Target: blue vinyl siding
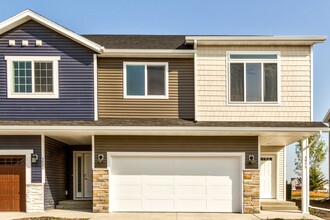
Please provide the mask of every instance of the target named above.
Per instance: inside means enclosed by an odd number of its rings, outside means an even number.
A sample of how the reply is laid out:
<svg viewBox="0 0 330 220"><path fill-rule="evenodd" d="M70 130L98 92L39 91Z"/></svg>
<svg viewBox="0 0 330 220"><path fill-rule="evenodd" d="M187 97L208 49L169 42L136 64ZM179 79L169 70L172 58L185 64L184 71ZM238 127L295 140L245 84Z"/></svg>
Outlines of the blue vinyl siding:
<svg viewBox="0 0 330 220"><path fill-rule="evenodd" d="M38 154L39 158L39 159L36 163L32 163L32 183L41 183L41 158L41 136L0 136L0 150L27 150L32 149L34 153Z"/></svg>
<svg viewBox="0 0 330 220"><path fill-rule="evenodd" d="M29 21L1 35L0 38L0 119L14 119L18 120L31 119L51 119L62 120L71 119L90 120L94 119L94 99L93 66L93 51L43 26L34 21ZM7 64L3 56L60 56L59 67L59 99L7 99ZM40 48L35 46L35 39L43 40L43 44ZM16 40L16 46L8 47L8 40ZM23 47L21 45L22 40L29 40L29 47Z"/></svg>

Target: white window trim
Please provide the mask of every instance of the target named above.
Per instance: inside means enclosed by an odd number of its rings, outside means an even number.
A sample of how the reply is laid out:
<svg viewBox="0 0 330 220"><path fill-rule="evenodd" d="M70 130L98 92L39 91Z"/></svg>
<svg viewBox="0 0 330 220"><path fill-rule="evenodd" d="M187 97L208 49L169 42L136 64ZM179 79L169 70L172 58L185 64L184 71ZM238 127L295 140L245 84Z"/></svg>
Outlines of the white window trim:
<svg viewBox="0 0 330 220"><path fill-rule="evenodd" d="M25 160L26 178L26 184L30 184L32 181L32 167L31 158L31 154L33 154L33 150L32 149L24 150L20 149L22 150L1 149L3 150L0 150L0 155L17 156L15 155L25 156Z"/></svg>
<svg viewBox="0 0 330 220"><path fill-rule="evenodd" d="M280 51L227 51L226 54L226 64L227 86L227 105L238 106L247 106L245 105L254 106L261 106L259 105L266 106L277 106L281 104L281 55ZM278 101L274 102L263 101L264 94L263 85L263 75L264 77L263 68L263 64L262 67L262 73L261 71L262 77L261 81L262 85L261 89L262 95L262 100L257 102L258 101L246 101L246 82L245 71L244 74L244 100L243 102L235 101L230 101L230 94L231 90L230 83L230 63L241 63L243 62L244 64L244 72L246 63L267 63L271 62L273 63L277 63L277 100ZM234 55L232 54L248 54L252 55L253 54L257 55L266 54L275 54L277 55L277 59L230 59L230 55Z"/></svg>
<svg viewBox="0 0 330 220"><path fill-rule="evenodd" d="M5 60L7 60L7 97L10 98L50 98L55 99L59 98L59 72L58 61L60 60L60 56L5 56ZM53 92L51 93L34 93L34 85L35 87L34 80L34 62L36 61L49 61L53 62ZM13 61L31 61L32 63L32 93L15 93L14 91L13 78Z"/></svg>
<svg viewBox="0 0 330 220"><path fill-rule="evenodd" d="M123 89L124 99L168 99L169 97L169 88L168 83L169 79L168 68L168 62L124 62L123 65L123 73L124 71L123 78ZM127 71L126 69L127 65L144 65L145 67L145 95L141 96L137 96L127 95L127 89L126 85L127 75ZM147 66L165 66L165 95L147 95Z"/></svg>

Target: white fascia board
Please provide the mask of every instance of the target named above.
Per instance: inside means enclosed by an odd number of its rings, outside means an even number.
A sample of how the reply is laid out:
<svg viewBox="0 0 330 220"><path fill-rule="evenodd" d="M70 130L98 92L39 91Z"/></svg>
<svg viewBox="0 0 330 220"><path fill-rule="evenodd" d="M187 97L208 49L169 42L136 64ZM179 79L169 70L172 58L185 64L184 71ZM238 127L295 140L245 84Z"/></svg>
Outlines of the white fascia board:
<svg viewBox="0 0 330 220"><path fill-rule="evenodd" d="M90 132L96 135L100 132L107 132L109 133L113 131L160 131L174 131L172 132L181 131L195 131L220 131L243 132L305 132L329 132L330 128L326 127L263 127L188 127L190 126L184 127L156 126L19 126L0 126L0 132L17 131L34 131L38 132L55 131L72 131L79 132L77 131L86 132Z"/></svg>
<svg viewBox="0 0 330 220"><path fill-rule="evenodd" d="M0 23L0 34L4 33L30 20L33 20L67 37L76 42L97 52L102 52L103 48L103 47L89 40L58 24L30 10L26 10Z"/></svg>
<svg viewBox="0 0 330 220"><path fill-rule="evenodd" d="M329 109L325 116L323 120L323 122L328 123L330 122L330 109Z"/></svg>
<svg viewBox="0 0 330 220"><path fill-rule="evenodd" d="M261 42L276 43L289 43L293 44L295 43L300 44L311 45L324 42L327 38L326 36L187 36L186 39L187 42L191 42L193 40L197 40L199 44L203 43L204 42L220 42L223 44L235 42L240 42L242 43L247 42L256 43Z"/></svg>
<svg viewBox="0 0 330 220"><path fill-rule="evenodd" d="M193 58L194 56L195 50L185 50L165 49L105 49L103 53L97 56L102 57L189 57Z"/></svg>

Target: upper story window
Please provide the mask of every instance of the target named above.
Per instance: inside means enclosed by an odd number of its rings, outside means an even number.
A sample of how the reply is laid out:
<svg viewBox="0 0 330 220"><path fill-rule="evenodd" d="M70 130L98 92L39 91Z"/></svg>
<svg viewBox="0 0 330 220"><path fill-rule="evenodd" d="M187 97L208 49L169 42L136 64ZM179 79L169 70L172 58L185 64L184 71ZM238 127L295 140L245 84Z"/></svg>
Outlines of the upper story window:
<svg viewBox="0 0 330 220"><path fill-rule="evenodd" d="M275 104L279 102L279 52L228 52L227 56L229 76L229 103L243 103L250 104L254 103L259 104Z"/></svg>
<svg viewBox="0 0 330 220"><path fill-rule="evenodd" d="M163 99L168 99L168 63L155 63L151 62L146 63L134 62L124 62L124 98L140 98Z"/></svg>
<svg viewBox="0 0 330 220"><path fill-rule="evenodd" d="M32 57L22 56L5 56L5 60L7 60L7 94L8 98L59 98L58 79L58 60L60 60L60 57L51 57L47 56L43 57L31 56Z"/></svg>

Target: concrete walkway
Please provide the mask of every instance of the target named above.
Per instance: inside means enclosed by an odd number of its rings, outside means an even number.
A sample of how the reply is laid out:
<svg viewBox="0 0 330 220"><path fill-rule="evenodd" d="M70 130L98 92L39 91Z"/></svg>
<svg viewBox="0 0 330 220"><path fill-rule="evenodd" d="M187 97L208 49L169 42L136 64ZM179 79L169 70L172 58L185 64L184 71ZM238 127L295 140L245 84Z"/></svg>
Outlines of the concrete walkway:
<svg viewBox="0 0 330 220"><path fill-rule="evenodd" d="M93 220L99 220L103 219L112 220L221 220L249 220L272 219L278 218L285 219L322 219L315 216L309 215L303 215L298 212L277 212L263 211L259 214L252 215L250 214L224 213L93 213L85 211L53 210L49 210L43 213L34 213L12 212L0 212L0 220L7 220L23 218L32 217L38 217L47 216L69 218L85 218Z"/></svg>

